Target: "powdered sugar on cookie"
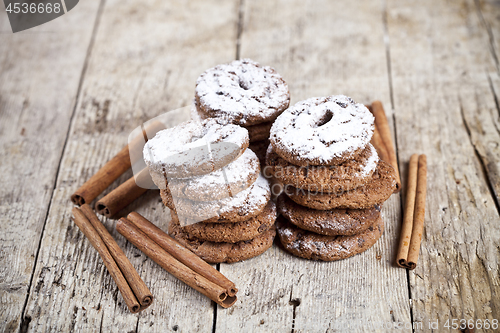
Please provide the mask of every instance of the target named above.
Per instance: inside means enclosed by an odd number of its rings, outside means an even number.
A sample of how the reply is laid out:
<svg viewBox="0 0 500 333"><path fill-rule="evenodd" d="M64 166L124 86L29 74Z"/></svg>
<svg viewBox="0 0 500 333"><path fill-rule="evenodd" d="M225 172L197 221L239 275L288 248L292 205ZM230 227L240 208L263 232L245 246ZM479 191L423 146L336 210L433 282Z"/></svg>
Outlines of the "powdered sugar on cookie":
<svg viewBox="0 0 500 333"><path fill-rule="evenodd" d="M379 160L379 158L378 154L376 150L372 144L368 144L370 148L370 156L366 161L361 172L361 175L365 177L370 176L372 175L376 168Z"/></svg>
<svg viewBox="0 0 500 333"><path fill-rule="evenodd" d="M168 188L173 196L185 198L200 201L210 201L217 200L233 196L244 190L257 180L260 170L259 160L253 151L247 149L240 157L223 168L202 176L195 177L187 179L172 178L168 179Z"/></svg>
<svg viewBox="0 0 500 333"><path fill-rule="evenodd" d="M173 197L173 202L181 225L186 225L214 218L214 217L223 216L227 213L238 211L238 214L243 216L248 215L250 217L255 215L260 212L270 199L270 185L268 180L260 174L256 181L251 186L232 197L214 201L192 201L185 199Z"/></svg>
<svg viewBox="0 0 500 333"><path fill-rule="evenodd" d="M353 158L352 154L362 149L370 142L374 128L374 117L364 105L355 102L350 98L342 95L316 98L311 98L296 104L281 114L274 123L271 129L270 140L272 145L280 155L292 163L303 162L299 165L307 164L314 165L327 165Z"/></svg>
<svg viewBox="0 0 500 333"><path fill-rule="evenodd" d="M222 118L229 122L246 126L272 120L288 107L290 98L287 84L283 79L273 68L261 65L249 59L243 59L209 69L198 77L195 92L199 110L212 117Z"/></svg>
<svg viewBox="0 0 500 333"><path fill-rule="evenodd" d="M239 126L230 124L225 125L214 119L208 119L200 122L196 121L190 121L168 129L158 132L155 137L146 143L143 150L143 157L151 172L154 181L164 173L170 177L186 178L209 173L226 165L236 158L249 146L248 130ZM162 188L160 183L156 185Z"/></svg>

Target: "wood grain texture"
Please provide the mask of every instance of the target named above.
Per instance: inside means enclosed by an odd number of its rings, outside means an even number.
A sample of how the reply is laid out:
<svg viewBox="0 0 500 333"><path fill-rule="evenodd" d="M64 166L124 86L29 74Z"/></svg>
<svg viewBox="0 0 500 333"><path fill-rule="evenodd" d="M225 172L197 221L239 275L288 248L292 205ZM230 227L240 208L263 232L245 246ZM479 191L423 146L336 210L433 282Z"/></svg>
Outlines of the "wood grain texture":
<svg viewBox="0 0 500 333"><path fill-rule="evenodd" d="M482 165L487 158L497 159L498 134L495 128L494 98L488 87L488 73L495 72L495 65L488 50L488 37L480 22L472 1L437 2L429 1L415 1L409 2L387 1L387 20L389 36L393 87L398 134L397 141L401 161L407 161L412 153L426 153L428 161L428 194L425 225L418 267L409 273L414 320L424 324L424 331L431 331L425 324L438 319L441 326L449 319L498 319L500 299L499 259L500 229L498 211L488 184L491 177L491 169ZM407 165L401 162L402 175L406 175Z"/></svg>
<svg viewBox="0 0 500 333"><path fill-rule="evenodd" d="M154 1L140 4L130 0L105 2L85 75L81 77L100 1L82 1L69 14L28 32L11 34L2 5L0 13L0 224L0 331L22 331L203 332L268 331L320 332L345 331L350 324L351 331L386 332L371 326L381 323L445 321L449 319L500 319L500 232L498 208L499 192L500 74L498 59L500 40L500 7L497 0L420 1L342 2L312 1ZM289 84L293 103L309 97L343 93L365 104L379 98L384 104L398 151L404 193L408 160L412 153L427 153L429 165L426 219L418 268L409 273L410 290L408 294L407 272L394 266L401 219L400 194L394 194L382 209L387 229L379 242L366 253L335 263L312 262L293 257L275 245L258 258L229 265L221 264L220 270L239 287L238 301L231 309L213 308L213 304L153 263L114 230L114 220L104 219L104 223L155 296L155 303L141 314L131 315L99 257L70 220L70 195L126 144L128 133L144 121L192 102L196 77L211 66L233 60L236 54L275 67ZM170 216L156 191L149 191L120 213L121 217L134 209L165 230ZM189 118L185 110L170 116L171 126ZM101 197L131 176L130 170L114 183ZM22 312L29 291L26 309Z"/></svg>
<svg viewBox="0 0 500 333"><path fill-rule="evenodd" d="M346 331L350 327L353 332L363 331L372 332L385 330L372 328L378 323L411 322L406 272L393 266L397 244L401 214L399 194L394 194L384 206L383 215L386 225L385 233L373 248L362 254L342 261L327 263L304 260L294 257L275 246L262 255L245 262L220 266L221 272L233 279L240 291L239 300L230 310L217 312L216 331L227 332L234 330L271 332L321 332ZM365 104L377 99L384 103L390 122L392 117L382 18L382 8L379 3L367 1L356 2L300 1L289 2L245 1L240 54L275 68L289 84L292 104L309 97L336 94L345 94Z"/></svg>
<svg viewBox="0 0 500 333"><path fill-rule="evenodd" d="M116 288L95 252L70 221L71 204L68 197L127 143L128 133L143 122L163 113L191 103L196 79L206 68L232 59L235 53L238 7L235 1L211 1L199 2L173 1L166 2L158 1L139 4L135 1L106 1L95 37L95 42L84 79L68 141L61 163L59 175L47 220L32 287L26 310L30 331L85 331L124 332L147 331L208 332L212 331L213 307L210 300L177 280L128 243L114 229L114 221L105 219L104 223L156 298L152 306L139 314L130 314ZM162 204L157 191L149 191L125 210L124 214L133 209L162 226L169 214ZM117 180L103 195L131 176L130 170ZM188 119L185 113L172 118L171 126Z"/></svg>
<svg viewBox="0 0 500 333"><path fill-rule="evenodd" d="M94 2L82 2L75 11L41 26L15 34L11 32L4 6L0 6L0 176L0 281L0 331L12 332L19 329L21 316L33 272L34 264L52 193L78 90L80 77L83 70L99 3Z"/></svg>

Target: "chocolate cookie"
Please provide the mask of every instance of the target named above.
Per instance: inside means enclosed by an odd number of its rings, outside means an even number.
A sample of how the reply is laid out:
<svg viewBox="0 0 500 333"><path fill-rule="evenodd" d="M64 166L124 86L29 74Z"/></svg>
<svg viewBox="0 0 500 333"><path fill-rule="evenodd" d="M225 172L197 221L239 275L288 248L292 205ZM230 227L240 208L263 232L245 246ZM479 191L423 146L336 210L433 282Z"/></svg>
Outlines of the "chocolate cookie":
<svg viewBox="0 0 500 333"><path fill-rule="evenodd" d="M318 165L337 165L350 159L355 159L363 150L370 141L374 130L374 117L364 105L354 102L351 98L341 95L317 98L312 98L297 103L285 111L275 120L270 133L270 141L276 153L292 164L301 166Z"/></svg>
<svg viewBox="0 0 500 333"><path fill-rule="evenodd" d="M198 222L225 223L233 223L247 220L261 213L266 205L269 201L271 193L270 192L269 181L260 175L255 183L245 190L232 197L214 201L206 201L204 202L172 197L168 190L160 190L160 194L165 205L177 214L182 226Z"/></svg>
<svg viewBox="0 0 500 333"><path fill-rule="evenodd" d="M270 130L273 123L272 121L267 121L269 122L264 122L259 124L246 126L242 126L248 130L250 142L255 142L267 139L269 138ZM193 105L194 110L191 110L191 118L199 121L210 118L212 117L202 111L196 109L196 104L197 106L196 100Z"/></svg>
<svg viewBox="0 0 500 333"><path fill-rule="evenodd" d="M247 241L259 236L259 235L268 230L273 226L276 219L276 206L273 201L269 201L262 213L248 220L236 223L197 223L183 227L182 230L190 236L202 241L220 242L235 243L241 241ZM170 223L175 226L180 226L176 214L171 210L171 215L172 219Z"/></svg>
<svg viewBox="0 0 500 333"><path fill-rule="evenodd" d="M298 227L302 229L329 236L344 235L354 235L362 232L372 225L380 217L380 206L376 206L371 208L355 210L351 209L314 210L298 205L290 199L283 193L278 197L277 204L278 212L282 215L289 221Z"/></svg>
<svg viewBox="0 0 500 333"><path fill-rule="evenodd" d="M143 151L144 160L148 167L154 182L160 188L164 187L165 178L189 178L207 174L223 167L235 160L245 151L249 144L248 131L240 126L229 124L213 119L208 119L200 122L193 120L158 132L153 139L149 140L145 145Z"/></svg>
<svg viewBox="0 0 500 333"><path fill-rule="evenodd" d="M347 258L365 251L375 244L382 234L384 229L384 223L380 216L374 224L360 234L349 236L327 236L300 229L289 222L281 216L277 219L276 225L280 241L286 250L296 256L307 259L329 261L339 260Z"/></svg>
<svg viewBox="0 0 500 333"><path fill-rule="evenodd" d="M259 160L253 151L247 149L239 158L220 169L205 175L186 179L178 178L172 178L168 179L168 188L171 194L176 197L200 201L210 201L223 199L233 196L246 189L254 183L260 174L260 164Z"/></svg>
<svg viewBox="0 0 500 333"><path fill-rule="evenodd" d="M270 122L265 122L260 124L248 126L244 126L248 130L249 136L250 143L264 140L268 140L269 138L270 130L273 123L272 121L268 121Z"/></svg>
<svg viewBox="0 0 500 333"><path fill-rule="evenodd" d="M349 191L334 193L324 193L310 192L290 186L285 186L284 191L291 199L300 205L319 210L328 210L336 208L341 208L360 209L372 207L376 205L380 205L389 198L396 188L396 179L394 169L386 162L379 160L377 168L373 174L371 180L365 185Z"/></svg>
<svg viewBox="0 0 500 333"><path fill-rule="evenodd" d="M250 143L249 148L250 149L255 153L259 160L260 161L261 169L264 169L266 164L265 160L266 158L266 152L269 146L269 141L270 140L266 139L264 140ZM267 178L270 178L265 174L264 172L264 176Z"/></svg>
<svg viewBox="0 0 500 333"><path fill-rule="evenodd" d="M173 237L180 243L189 249L208 263L223 263L221 262L231 263L249 259L263 253L272 246L276 231L274 226L257 237L248 241L243 241L235 243L218 243L198 240L198 239L191 237L186 233L182 231L180 227L173 226L171 230L169 226L169 234Z"/></svg>
<svg viewBox="0 0 500 333"><path fill-rule="evenodd" d="M195 91L196 104L200 113L211 117L224 119L231 123L246 126L250 126L272 121L288 107L290 98L287 84L279 74L271 67L263 66L249 59L235 60L228 64L219 65L207 70L197 79Z"/></svg>
<svg viewBox="0 0 500 333"><path fill-rule="evenodd" d="M332 166L297 166L292 164L278 155L270 144L267 151L266 160L267 167L264 168L264 176L271 175L282 183L298 188L314 192L330 193L333 192L347 191L363 185L370 181L379 159L375 148L369 144L355 159L345 161L338 165Z"/></svg>

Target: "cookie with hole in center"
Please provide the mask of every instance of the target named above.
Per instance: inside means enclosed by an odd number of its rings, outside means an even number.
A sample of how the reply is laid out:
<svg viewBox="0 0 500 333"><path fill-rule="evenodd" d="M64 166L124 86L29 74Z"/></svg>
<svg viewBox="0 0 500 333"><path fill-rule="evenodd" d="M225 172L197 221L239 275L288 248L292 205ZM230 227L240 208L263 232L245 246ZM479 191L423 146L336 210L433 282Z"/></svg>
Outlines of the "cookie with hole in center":
<svg viewBox="0 0 500 333"><path fill-rule="evenodd" d="M219 200L233 196L246 189L256 181L260 173L260 162L258 158L252 150L246 148L245 152L234 161L222 168L205 175L188 178L169 178L167 186L171 194L175 197L189 199L199 201L208 201Z"/></svg>
<svg viewBox="0 0 500 333"><path fill-rule="evenodd" d="M370 141L374 130L374 117L364 105L355 102L347 96L338 95L334 96L311 98L297 103L282 113L273 123L270 133L270 141L275 152L290 163L301 166L320 165L337 165L347 160L354 159L363 151Z"/></svg>
<svg viewBox="0 0 500 333"><path fill-rule="evenodd" d="M334 261L347 258L363 252L372 247L381 236L384 229L384 224L381 217L377 218L376 222L364 231L358 234L349 236L331 236L321 235L308 231L300 229L285 219L281 215L276 222L276 226L279 239L285 250L296 256L306 259L328 261Z"/></svg>
<svg viewBox="0 0 500 333"><path fill-rule="evenodd" d="M338 208L360 209L369 208L377 205L381 206L391 195L396 190L396 179L395 172L392 166L382 160L379 160L377 167L370 180L364 185L349 191L342 191L334 193L329 193L313 192L300 189L287 185L284 186L284 192L295 202L300 205L319 210L328 210Z"/></svg>
<svg viewBox="0 0 500 333"><path fill-rule="evenodd" d="M272 68L268 66L263 66L249 59L235 60L228 64L221 64L207 70L199 76L196 83L195 94L195 103L200 115L213 118L223 119L230 123L245 126L251 126L272 121L288 107L290 99L288 86L281 76Z"/></svg>
<svg viewBox="0 0 500 333"><path fill-rule="evenodd" d="M274 121L269 121L261 123L254 125L241 125L248 130L249 140L251 142L256 142L269 139L270 129ZM193 104L193 108L191 110L191 118L199 121L211 118L211 116L205 113L201 110L198 110L196 100L195 100Z"/></svg>
<svg viewBox="0 0 500 333"><path fill-rule="evenodd" d="M235 243L241 241L247 241L259 236L259 235L268 230L273 226L276 219L276 206L273 201L269 201L262 213L245 221L234 223L197 223L181 227L183 232L187 233L190 236L203 241L220 242ZM180 227L176 214L171 209L171 224L176 225Z"/></svg>
<svg viewBox="0 0 500 333"><path fill-rule="evenodd" d="M279 213L296 226L302 229L329 236L346 235L354 235L364 231L369 227L374 224L380 215L380 206L375 206L371 208L363 209L343 209L321 210L314 210L298 205L290 199L283 193L278 197L277 204L277 208Z"/></svg>
<svg viewBox="0 0 500 333"><path fill-rule="evenodd" d="M269 201L271 196L271 191L269 181L260 174L256 181L248 188L231 197L213 201L197 201L181 198L173 197L167 189L159 191L163 202L167 207L175 211L178 216L182 226L198 222L223 223L233 223L247 220L261 213Z"/></svg>
<svg viewBox="0 0 500 333"><path fill-rule="evenodd" d="M263 253L272 246L274 238L276 234L276 230L274 225L268 230L256 237L250 240L233 243L219 243L199 240L184 232L181 228L170 223L168 233L180 243L189 249L201 258L209 263L231 263L249 259Z"/></svg>
<svg viewBox="0 0 500 333"><path fill-rule="evenodd" d="M310 166L296 166L281 157L276 153L271 145L268 147L266 155L266 167L264 167L264 176L270 175L284 184L290 185L296 188L303 189L308 191L326 193L345 191L351 190L363 185L370 181L375 170L379 159L375 148L369 143L366 148L354 159L345 161L338 165Z"/></svg>

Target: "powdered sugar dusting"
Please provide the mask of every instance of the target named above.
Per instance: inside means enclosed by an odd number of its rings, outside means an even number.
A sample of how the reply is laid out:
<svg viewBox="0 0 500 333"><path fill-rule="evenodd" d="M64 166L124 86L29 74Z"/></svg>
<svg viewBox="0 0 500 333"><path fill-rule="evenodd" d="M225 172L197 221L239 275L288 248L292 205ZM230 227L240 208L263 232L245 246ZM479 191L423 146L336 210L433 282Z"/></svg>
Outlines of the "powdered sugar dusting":
<svg viewBox="0 0 500 333"><path fill-rule="evenodd" d="M233 146L238 149L248 142L248 131L240 126L229 124L225 125L220 123L214 119L208 119L200 122L194 120L158 132L153 139L149 140L145 145L143 151L143 156L146 163L151 171L160 174L165 170L167 173L180 168L187 170L193 169L203 163L207 162L211 155L208 146L210 144L223 142Z"/></svg>
<svg viewBox="0 0 500 333"><path fill-rule="evenodd" d="M258 123L270 118L274 118L289 105L289 95L288 86L280 75L272 68L268 66L263 66L249 59L235 60L229 64L219 65L206 71L198 78L195 91L200 107L212 116L224 118L229 122L244 125L251 125L250 122Z"/></svg>
<svg viewBox="0 0 500 333"><path fill-rule="evenodd" d="M225 198L236 194L249 187L247 184L248 179L256 179L260 171L259 160L253 151L246 149L244 153L237 159L221 169L212 172L208 174L186 179L168 178L168 188L173 196L185 197L194 200L212 200Z"/></svg>
<svg viewBox="0 0 500 333"><path fill-rule="evenodd" d="M282 150L286 151L303 159L311 160L311 164L326 164L331 160L365 147L369 142L372 136L374 128L374 117L364 105L355 102L350 98L342 95L319 98L312 98L299 102L281 114L275 121L271 129L270 140L274 147L278 147Z"/></svg>
<svg viewBox="0 0 500 333"><path fill-rule="evenodd" d="M247 189L239 193L232 198L228 198L226 202L221 202L221 212L227 212L232 211L236 207L242 207L251 210L255 207L263 205L269 201L270 193L270 186L269 182L266 178L261 175L260 174L255 183Z"/></svg>
<svg viewBox="0 0 500 333"><path fill-rule="evenodd" d="M372 144L369 144L370 150L370 156L367 160L365 165L363 167L361 174L364 177L372 175L376 168L379 160L379 158L378 154L376 150Z"/></svg>
<svg viewBox="0 0 500 333"><path fill-rule="evenodd" d="M191 224L209 219L220 215L224 213L228 213L236 210L242 215L250 215L261 207L265 206L270 198L270 185L268 180L260 174L256 181L248 188L231 197L214 201L208 201L190 202L188 211L180 208L185 206L182 201L187 200L181 198L173 197L174 203L181 225Z"/></svg>

